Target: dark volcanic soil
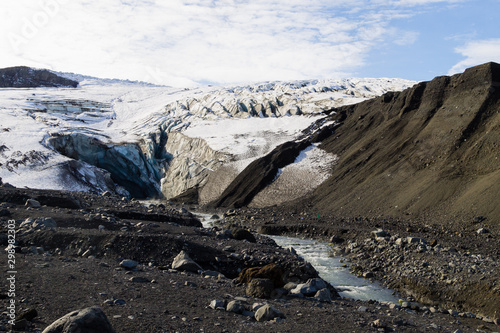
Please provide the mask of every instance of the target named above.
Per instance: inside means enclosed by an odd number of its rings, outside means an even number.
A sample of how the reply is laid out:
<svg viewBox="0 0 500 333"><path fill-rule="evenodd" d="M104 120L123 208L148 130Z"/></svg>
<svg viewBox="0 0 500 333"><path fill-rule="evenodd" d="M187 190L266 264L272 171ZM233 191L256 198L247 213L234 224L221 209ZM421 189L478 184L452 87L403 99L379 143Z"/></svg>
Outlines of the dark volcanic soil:
<svg viewBox="0 0 500 333"><path fill-rule="evenodd" d="M338 299L330 303L323 303L311 298L300 299L287 296L264 300L245 296L245 286L237 284L232 280L242 268L276 263L284 268L286 281L303 281L317 273L291 252L276 247L268 238L257 236L257 242L221 238L221 230L200 228L190 214L179 210L180 207L157 205L146 207L139 203L118 198L79 193L6 188L0 187L0 204L3 246L7 246L6 229L8 220L16 220L17 236L15 300L18 314L27 309L35 308L39 315L26 325L25 331L41 331L53 321L71 311L91 306L101 306L117 332L360 332L387 331L418 332L436 331L453 332L459 329L465 332L475 332L478 327L484 330L497 330L498 326L480 320L427 311L391 308L378 303ZM210 301L217 299L229 301L238 298L249 304L268 302L287 316L284 321L257 322L251 317L209 308ZM271 211L238 211L225 219L225 223L258 226L275 225L279 215ZM202 268L222 272L227 278L206 277L201 274L180 272L169 269L173 259L180 250L185 250ZM36 229L18 226L25 218L50 217L57 223L57 227ZM0 332L11 329L7 323L8 287L6 281L0 288L1 313ZM327 230L349 229L342 234L347 238L363 235L368 228L353 224L348 227L340 225ZM123 258L136 260L140 263L135 270L127 270L118 266ZM43 204L40 208L25 207L26 198L35 198ZM3 272L8 272L6 251L0 254ZM320 223L317 230L308 234L311 227L296 231L319 237ZM118 300L123 300L124 305L107 305ZM134 282L140 277L144 282Z"/></svg>

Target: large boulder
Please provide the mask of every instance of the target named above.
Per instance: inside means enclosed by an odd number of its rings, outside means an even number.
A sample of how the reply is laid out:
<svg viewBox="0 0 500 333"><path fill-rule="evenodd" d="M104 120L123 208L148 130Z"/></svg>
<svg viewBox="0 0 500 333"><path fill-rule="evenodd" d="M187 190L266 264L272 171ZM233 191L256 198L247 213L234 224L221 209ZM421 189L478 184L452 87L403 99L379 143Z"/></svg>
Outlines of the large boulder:
<svg viewBox="0 0 500 333"><path fill-rule="evenodd" d="M328 287L325 281L319 278L313 278L315 279L310 279L305 283L297 285L297 287L291 290L292 295L293 294L302 294L306 296L313 296L319 291Z"/></svg>
<svg viewBox="0 0 500 333"><path fill-rule="evenodd" d="M281 267L275 264L268 264L268 265L261 267L245 268L240 274L238 278L238 282L248 284L252 280L256 278L264 279L268 279L272 281L275 288L281 288L284 284L283 277L284 273Z"/></svg>
<svg viewBox="0 0 500 333"><path fill-rule="evenodd" d="M268 279L264 279L256 278L250 281L247 286L246 292L247 296L259 298L270 298L272 293L274 289L274 285L272 281Z"/></svg>
<svg viewBox="0 0 500 333"><path fill-rule="evenodd" d="M115 333L115 332L102 309L98 307L91 307L85 309L73 311L60 318L47 327L42 333Z"/></svg>
<svg viewBox="0 0 500 333"><path fill-rule="evenodd" d="M203 269L193 260L192 260L186 252L182 250L174 259L172 266L173 269L181 271L193 272L195 273Z"/></svg>

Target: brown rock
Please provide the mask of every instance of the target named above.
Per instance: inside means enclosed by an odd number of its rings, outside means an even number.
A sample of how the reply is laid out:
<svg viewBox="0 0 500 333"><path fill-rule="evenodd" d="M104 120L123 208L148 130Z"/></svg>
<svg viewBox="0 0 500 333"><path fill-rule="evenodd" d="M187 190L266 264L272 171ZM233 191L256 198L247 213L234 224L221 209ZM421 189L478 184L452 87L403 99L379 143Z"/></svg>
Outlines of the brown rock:
<svg viewBox="0 0 500 333"><path fill-rule="evenodd" d="M238 278L238 282L248 284L252 280L256 278L264 279L268 279L272 281L276 289L284 285L283 276L283 269L275 264L269 264L263 267L256 267L244 269L240 274Z"/></svg>
<svg viewBox="0 0 500 333"><path fill-rule="evenodd" d="M251 281L248 285L246 290L246 294L251 297L262 298L270 298L272 291L273 293L274 287L272 280L266 279L255 278L251 280Z"/></svg>

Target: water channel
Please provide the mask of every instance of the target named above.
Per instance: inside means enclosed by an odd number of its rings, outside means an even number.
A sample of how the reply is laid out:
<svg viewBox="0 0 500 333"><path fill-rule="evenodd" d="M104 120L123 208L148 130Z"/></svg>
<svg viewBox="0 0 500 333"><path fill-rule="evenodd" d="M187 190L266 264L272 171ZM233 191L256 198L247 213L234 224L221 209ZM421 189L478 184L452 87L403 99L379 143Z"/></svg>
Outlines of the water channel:
<svg viewBox="0 0 500 333"><path fill-rule="evenodd" d="M311 264L318 272L321 278L328 282L335 287L341 296L359 300L375 300L381 302L386 302L397 303L399 298L393 291L376 282L356 276L349 271L348 265L345 264L343 258L332 256L328 243L315 241L310 239L303 239L292 237L265 235L272 239L280 246L284 248L293 247L299 256ZM201 221L204 227L212 227L214 222L209 214L195 214Z"/></svg>

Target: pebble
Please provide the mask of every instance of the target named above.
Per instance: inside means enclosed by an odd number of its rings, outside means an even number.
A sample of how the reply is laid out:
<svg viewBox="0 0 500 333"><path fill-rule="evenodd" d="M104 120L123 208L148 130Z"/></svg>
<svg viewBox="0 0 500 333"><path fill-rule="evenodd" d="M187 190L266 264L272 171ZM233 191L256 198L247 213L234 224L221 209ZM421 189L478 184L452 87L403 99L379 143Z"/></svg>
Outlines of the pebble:
<svg viewBox="0 0 500 333"><path fill-rule="evenodd" d="M359 312L367 312L368 310L368 308L364 306L360 306L357 310Z"/></svg>
<svg viewBox="0 0 500 333"><path fill-rule="evenodd" d="M125 268L128 269L133 269L137 267L138 263L136 261L128 259L125 259L120 262L120 266Z"/></svg>

